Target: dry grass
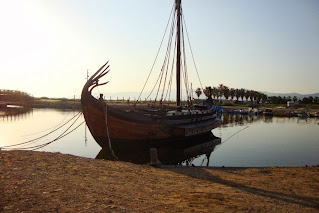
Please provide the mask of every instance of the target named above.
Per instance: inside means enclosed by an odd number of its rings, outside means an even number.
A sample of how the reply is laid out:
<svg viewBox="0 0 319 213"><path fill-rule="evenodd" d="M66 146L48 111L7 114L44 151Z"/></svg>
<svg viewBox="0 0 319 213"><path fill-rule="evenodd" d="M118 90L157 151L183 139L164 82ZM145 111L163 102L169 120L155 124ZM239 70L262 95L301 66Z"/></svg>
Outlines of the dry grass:
<svg viewBox="0 0 319 213"><path fill-rule="evenodd" d="M86 212L90 211L99 212L224 212L319 212L319 167L295 168L232 168L166 167L158 169L144 165L137 165L129 163L89 159L55 153L49 153L25 151L2 151L0 161L0 212L24 211L31 212Z"/></svg>

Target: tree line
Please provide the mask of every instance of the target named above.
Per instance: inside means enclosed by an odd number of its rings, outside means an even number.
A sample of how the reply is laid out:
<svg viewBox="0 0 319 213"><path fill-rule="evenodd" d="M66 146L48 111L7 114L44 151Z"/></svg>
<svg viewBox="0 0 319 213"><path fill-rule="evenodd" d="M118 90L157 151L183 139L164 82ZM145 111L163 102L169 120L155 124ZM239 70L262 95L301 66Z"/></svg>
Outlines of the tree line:
<svg viewBox="0 0 319 213"><path fill-rule="evenodd" d="M203 94L207 97L209 97L210 93L212 95L214 99L219 100L223 97L227 100L232 100L238 102L244 102L244 97L246 102L259 103L281 104L285 104L289 101L299 102L301 104L319 104L319 102L318 97L313 97L311 96L307 97L302 98L304 99L299 99L295 96L293 97L287 96L289 97L273 96L268 96L264 93L253 90L246 89L242 88L241 89L229 88L229 87L222 84L218 85L220 86L214 87L206 87L202 90L201 88L198 88L194 91L198 98Z"/></svg>
<svg viewBox="0 0 319 213"><path fill-rule="evenodd" d="M272 96L268 97L268 103L279 104L285 104L289 101L294 101L295 103L306 104L319 104L319 99L316 95L316 97L308 96L310 97L305 97L301 99L296 96L292 97L290 96L286 97L276 96Z"/></svg>
<svg viewBox="0 0 319 213"><path fill-rule="evenodd" d="M34 98L30 95L27 93L21 91L15 90L0 90L0 101L20 102L26 103L30 103Z"/></svg>

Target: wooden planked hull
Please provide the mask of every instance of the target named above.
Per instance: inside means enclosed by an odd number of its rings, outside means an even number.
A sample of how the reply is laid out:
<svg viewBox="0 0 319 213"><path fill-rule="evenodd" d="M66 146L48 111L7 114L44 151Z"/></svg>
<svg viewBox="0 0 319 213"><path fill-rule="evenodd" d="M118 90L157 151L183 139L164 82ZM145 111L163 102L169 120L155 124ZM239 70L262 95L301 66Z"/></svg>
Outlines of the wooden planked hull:
<svg viewBox="0 0 319 213"><path fill-rule="evenodd" d="M218 119L214 119L204 122L194 123L178 124L178 121L174 122L163 120L158 120L147 117L148 116L138 115L134 115L134 113L127 112L117 109L113 106L109 106L103 102L96 99L91 96L83 99L87 101L82 101L82 109L88 127L93 137L101 147L108 147L108 133L111 140L122 141L141 141L141 142L150 140L159 141L164 141L169 139L186 137L211 131L211 129L218 127L222 122ZM139 116L139 119L133 119L137 116ZM108 132L106 131L108 126Z"/></svg>
<svg viewBox="0 0 319 213"><path fill-rule="evenodd" d="M176 137L183 137L185 133L185 130L181 128L168 127L154 122L138 122L128 121L121 118L114 113L114 109L112 109L104 103L100 103L97 101L92 100L90 104L82 104L82 108L85 119L88 127L92 135L101 147L104 147L108 145L107 130L106 122L108 125L109 135L112 140L125 140L140 141L153 139L154 140L158 140Z"/></svg>
<svg viewBox="0 0 319 213"><path fill-rule="evenodd" d="M108 122L110 123L109 127L110 133L110 137L115 139L130 140L135 140L158 139L162 139L174 137L180 137L184 136L184 129L178 128L169 127L162 125L154 123L139 123L129 122L118 118L108 114Z"/></svg>

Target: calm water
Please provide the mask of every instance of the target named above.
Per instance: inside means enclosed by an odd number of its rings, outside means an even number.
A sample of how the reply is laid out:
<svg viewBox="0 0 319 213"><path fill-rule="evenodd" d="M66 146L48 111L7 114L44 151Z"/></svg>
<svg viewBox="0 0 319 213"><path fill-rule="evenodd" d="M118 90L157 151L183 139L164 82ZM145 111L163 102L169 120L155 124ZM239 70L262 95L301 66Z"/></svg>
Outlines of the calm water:
<svg viewBox="0 0 319 213"><path fill-rule="evenodd" d="M266 119L261 117L224 116L224 125L212 131L217 138L217 141L205 141L205 143L198 145L190 145L187 147L174 147L169 149L165 148L165 154L159 153L159 160L165 163L165 155L175 155L174 159L182 159L188 156L188 161L183 160L182 165L188 164L216 166L236 167L269 166L294 166L319 165L319 120L315 118L308 119L290 118L279 118L275 117ZM16 144L31 140L47 134L58 126L77 115L78 111L62 111L50 109L34 109L26 113L15 116L0 116L0 147ZM39 151L56 152L91 158L96 158L97 155L101 156L101 149L94 140L84 124L68 135L38 150ZM27 147L34 146L52 141L64 132L70 124L45 137L25 145ZM71 130L84 121L82 115L70 129ZM131 153L122 152L122 156L129 155ZM149 152L144 154L149 157Z"/></svg>

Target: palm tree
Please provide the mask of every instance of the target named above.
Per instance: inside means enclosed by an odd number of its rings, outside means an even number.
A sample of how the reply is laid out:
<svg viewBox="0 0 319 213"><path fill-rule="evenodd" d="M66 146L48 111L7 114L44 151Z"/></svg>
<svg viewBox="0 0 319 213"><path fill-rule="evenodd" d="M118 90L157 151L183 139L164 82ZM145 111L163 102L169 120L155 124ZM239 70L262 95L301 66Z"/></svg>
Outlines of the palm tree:
<svg viewBox="0 0 319 213"><path fill-rule="evenodd" d="M231 98L231 100L233 100L236 93L236 90L233 88L232 87L229 91L229 94Z"/></svg>
<svg viewBox="0 0 319 213"><path fill-rule="evenodd" d="M205 87L204 91L203 91L206 97L208 98L210 94L211 96L212 93L212 88L210 87Z"/></svg>
<svg viewBox="0 0 319 213"><path fill-rule="evenodd" d="M265 103L266 102L268 98L266 94L262 94L262 102Z"/></svg>
<svg viewBox="0 0 319 213"><path fill-rule="evenodd" d="M215 100L216 95L217 97L218 95L218 89L215 87L213 87L212 90L212 94Z"/></svg>
<svg viewBox="0 0 319 213"><path fill-rule="evenodd" d="M226 100L228 100L230 92L230 90L227 86L223 86L223 93Z"/></svg>
<svg viewBox="0 0 319 213"><path fill-rule="evenodd" d="M201 88L197 88L195 91L196 94L198 98L198 101L200 96L201 96L202 92Z"/></svg>
<svg viewBox="0 0 319 213"><path fill-rule="evenodd" d="M237 103L240 96L240 91L241 90L237 89L235 91L235 96L237 100L236 99Z"/></svg>
<svg viewBox="0 0 319 213"><path fill-rule="evenodd" d="M260 104L261 99L262 101L263 93L259 92L257 92L257 98L256 96L257 100L257 104Z"/></svg>
<svg viewBox="0 0 319 213"><path fill-rule="evenodd" d="M313 96L309 96L308 98L309 102L309 104L313 104L314 100Z"/></svg>
<svg viewBox="0 0 319 213"><path fill-rule="evenodd" d="M216 89L218 89L218 93L217 98L218 100L218 98L223 96L223 84L220 84L218 88Z"/></svg>
<svg viewBox="0 0 319 213"><path fill-rule="evenodd" d="M241 99L242 99L242 103L243 103L243 99L246 95L246 90L242 88L239 90L239 91Z"/></svg>
<svg viewBox="0 0 319 213"><path fill-rule="evenodd" d="M252 94L253 102L256 103L254 102L259 103L259 97L260 93L258 91L252 90Z"/></svg>
<svg viewBox="0 0 319 213"><path fill-rule="evenodd" d="M252 101L250 102L255 103L257 95L257 91L253 90L251 90L251 95Z"/></svg>
<svg viewBox="0 0 319 213"><path fill-rule="evenodd" d="M246 101L248 101L248 97L249 98L251 94L250 95L251 91L249 90L245 90L245 95Z"/></svg>
<svg viewBox="0 0 319 213"><path fill-rule="evenodd" d="M261 92L257 92L256 97L257 102L255 103L259 104L262 98L262 93Z"/></svg>

